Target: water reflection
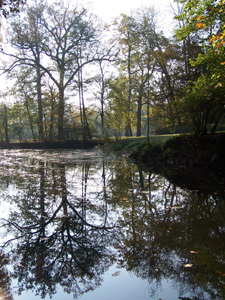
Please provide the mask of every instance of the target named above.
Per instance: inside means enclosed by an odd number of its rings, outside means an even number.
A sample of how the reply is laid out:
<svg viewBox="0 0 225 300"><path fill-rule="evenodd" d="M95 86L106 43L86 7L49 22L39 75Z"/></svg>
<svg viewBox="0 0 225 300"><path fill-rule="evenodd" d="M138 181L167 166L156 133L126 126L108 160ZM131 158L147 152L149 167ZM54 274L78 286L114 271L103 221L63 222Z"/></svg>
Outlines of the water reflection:
<svg viewBox="0 0 225 300"><path fill-rule="evenodd" d="M1 200L4 211L1 218L1 227L2 237L0 259L0 290L6 299L13 299L10 278L15 277L18 282L18 294L30 289L42 297L51 296L57 292L57 285L61 285L65 292L73 294L74 298L95 288L101 284L104 272L116 261L119 267L123 267L140 278L148 280L152 297L163 279L173 279L175 289L179 291L180 299L188 293L188 299L225 299L224 279L225 275L225 218L224 189L213 189L210 193L200 189L181 188L173 176L169 180L148 170L144 170L140 167L122 158L110 157L99 152L61 151L63 152L23 151L1 151L0 174Z"/></svg>

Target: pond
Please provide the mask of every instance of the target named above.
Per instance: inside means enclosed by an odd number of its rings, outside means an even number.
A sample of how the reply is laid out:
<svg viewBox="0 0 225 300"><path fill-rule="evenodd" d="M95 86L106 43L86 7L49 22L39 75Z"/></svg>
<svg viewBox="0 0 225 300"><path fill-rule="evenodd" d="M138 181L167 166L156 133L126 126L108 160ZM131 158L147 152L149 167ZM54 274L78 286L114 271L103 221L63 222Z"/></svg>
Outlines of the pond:
<svg viewBox="0 0 225 300"><path fill-rule="evenodd" d="M0 299L15 300L38 299L125 300L170 300L225 299L225 180L222 176L215 178L212 174L205 177L201 174L189 174L189 170L185 169L179 174L177 170L170 170L162 176L123 157L114 155L97 150L84 151L80 150L45 151L41 150L0 150L0 199L1 203L0 220ZM184 175L190 179L185 180Z"/></svg>

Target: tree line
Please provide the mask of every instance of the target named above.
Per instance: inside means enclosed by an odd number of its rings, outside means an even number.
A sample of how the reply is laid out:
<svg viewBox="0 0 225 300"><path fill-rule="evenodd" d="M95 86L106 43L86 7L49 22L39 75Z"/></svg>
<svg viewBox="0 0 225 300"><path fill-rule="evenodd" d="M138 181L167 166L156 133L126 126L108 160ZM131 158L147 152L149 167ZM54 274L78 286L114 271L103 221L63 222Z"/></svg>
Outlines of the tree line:
<svg viewBox="0 0 225 300"><path fill-rule="evenodd" d="M26 140L43 141L85 139L96 137L144 135L148 136L153 133L194 132L199 135L224 129L225 93L225 80L224 76L225 60L225 26L224 1L194 1L176 0L174 6L174 15L176 22L175 35L169 38L158 29L157 14L153 7L138 9L127 14L121 14L112 24L105 24L87 9L78 5L72 6L62 2L51 4L40 2L23 6L23 12L8 15L6 35L8 45L2 44L1 54L2 60L1 68L13 86L1 95L3 101L0 106L1 140ZM11 104L6 101L12 99Z"/></svg>

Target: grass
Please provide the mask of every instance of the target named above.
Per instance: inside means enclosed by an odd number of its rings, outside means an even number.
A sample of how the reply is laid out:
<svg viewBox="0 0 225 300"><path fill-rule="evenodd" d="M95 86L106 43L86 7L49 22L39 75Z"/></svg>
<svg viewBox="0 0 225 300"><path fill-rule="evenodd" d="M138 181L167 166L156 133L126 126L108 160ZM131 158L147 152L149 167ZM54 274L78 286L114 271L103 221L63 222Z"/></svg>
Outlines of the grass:
<svg viewBox="0 0 225 300"><path fill-rule="evenodd" d="M129 151L143 148L147 146L148 146L147 138L145 137L123 137L119 140L117 140L113 141L113 150L116 151ZM180 135L178 134L168 134L166 135L158 135L150 136L149 140L151 146L161 145L165 143L168 140L174 137Z"/></svg>

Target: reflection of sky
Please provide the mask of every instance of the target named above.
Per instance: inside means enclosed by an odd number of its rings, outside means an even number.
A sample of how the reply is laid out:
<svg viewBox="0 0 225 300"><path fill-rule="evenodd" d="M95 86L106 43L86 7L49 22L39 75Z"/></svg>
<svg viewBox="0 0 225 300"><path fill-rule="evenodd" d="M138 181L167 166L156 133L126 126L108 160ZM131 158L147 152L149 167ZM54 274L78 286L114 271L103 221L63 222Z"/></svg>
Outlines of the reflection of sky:
<svg viewBox="0 0 225 300"><path fill-rule="evenodd" d="M94 290L87 293L83 295L78 298L80 300L156 300L160 299L171 300L178 300L180 296L184 297L184 295L179 295L177 290L173 289L171 281L164 280L156 292L155 295L151 295L151 284L155 287L155 283L150 283L146 280L139 279L124 269L117 269L115 265L114 265L105 273L104 278L102 285ZM46 296L45 300L72 300L74 296L63 293L62 288L58 288L58 293L51 298ZM14 295L14 300L29 300L33 299L38 300L42 298L39 296L35 296L30 292L23 292L22 296ZM116 272L120 272L117 276L113 276Z"/></svg>
<svg viewBox="0 0 225 300"><path fill-rule="evenodd" d="M3 220L7 220L11 212L15 212L18 211L18 208L16 204L12 204L9 200L12 198L18 197L19 199L19 193L14 184L10 184L5 190L1 190L0 193L0 202L1 206L0 213L0 225L6 221ZM13 238L14 234L9 232L8 231L6 235L4 228L0 230L0 236L1 244L9 240L9 238ZM4 201L4 199L7 199L7 201Z"/></svg>

